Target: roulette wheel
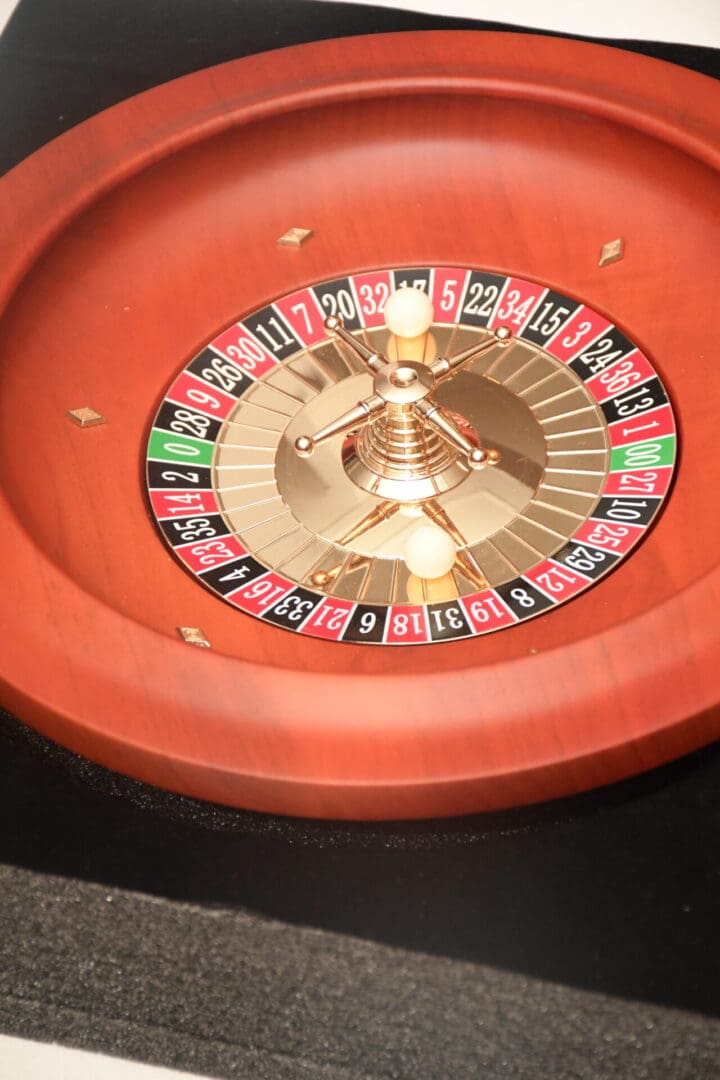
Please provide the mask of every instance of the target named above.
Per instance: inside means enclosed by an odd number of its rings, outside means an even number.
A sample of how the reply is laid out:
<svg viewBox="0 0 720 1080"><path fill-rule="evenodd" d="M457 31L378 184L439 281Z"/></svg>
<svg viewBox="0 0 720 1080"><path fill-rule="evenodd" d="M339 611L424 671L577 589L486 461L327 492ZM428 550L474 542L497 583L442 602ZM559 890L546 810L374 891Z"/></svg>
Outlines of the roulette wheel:
<svg viewBox="0 0 720 1080"><path fill-rule="evenodd" d="M717 735L717 548L711 498L719 467L712 453L718 164L720 152L717 87L697 74L594 45L510 34L435 32L357 38L292 47L195 73L110 109L44 148L2 180L2 444L5 595L13 598L0 670L3 703L48 736L94 760L161 787L244 808L321 817L373 818L447 815L532 802L606 783L702 746Z"/></svg>

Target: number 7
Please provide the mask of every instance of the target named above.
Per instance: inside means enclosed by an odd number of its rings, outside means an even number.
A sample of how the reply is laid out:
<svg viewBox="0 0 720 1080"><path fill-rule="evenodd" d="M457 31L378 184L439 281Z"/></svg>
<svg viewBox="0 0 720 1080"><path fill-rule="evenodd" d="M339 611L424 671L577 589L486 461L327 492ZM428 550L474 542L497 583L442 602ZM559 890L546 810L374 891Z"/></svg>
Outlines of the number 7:
<svg viewBox="0 0 720 1080"><path fill-rule="evenodd" d="M295 314L301 311L304 319L307 334L310 335L313 329L311 321L309 317L306 304L304 302L300 302L291 307L292 314Z"/></svg>

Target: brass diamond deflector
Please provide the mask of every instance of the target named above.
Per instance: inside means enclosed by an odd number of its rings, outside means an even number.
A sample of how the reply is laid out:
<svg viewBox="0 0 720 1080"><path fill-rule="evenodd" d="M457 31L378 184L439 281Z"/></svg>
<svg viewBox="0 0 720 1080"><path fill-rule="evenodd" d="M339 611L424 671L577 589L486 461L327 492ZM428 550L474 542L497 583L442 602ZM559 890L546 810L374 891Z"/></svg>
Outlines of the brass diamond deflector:
<svg viewBox="0 0 720 1080"><path fill-rule="evenodd" d="M277 239L277 243L284 246L299 247L313 235L313 230L300 227L292 227Z"/></svg>
<svg viewBox="0 0 720 1080"><path fill-rule="evenodd" d="M85 407L77 408L78 409L68 410L67 414L70 419L80 427L87 427L102 424L106 422L105 417L86 405Z"/></svg>
<svg viewBox="0 0 720 1080"><path fill-rule="evenodd" d="M598 266L602 267L618 261L622 259L624 254L624 238L618 238L603 245L599 259Z"/></svg>
<svg viewBox="0 0 720 1080"><path fill-rule="evenodd" d="M211 644L206 638L202 630L195 627L178 627L177 630L182 639L187 643L206 648L210 648Z"/></svg>

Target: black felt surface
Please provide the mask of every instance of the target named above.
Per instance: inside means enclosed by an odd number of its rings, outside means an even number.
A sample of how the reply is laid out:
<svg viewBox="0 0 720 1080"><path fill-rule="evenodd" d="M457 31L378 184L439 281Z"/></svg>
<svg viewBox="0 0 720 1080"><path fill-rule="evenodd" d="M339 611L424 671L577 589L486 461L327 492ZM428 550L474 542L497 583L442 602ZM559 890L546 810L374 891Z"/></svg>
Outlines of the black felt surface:
<svg viewBox="0 0 720 1080"><path fill-rule="evenodd" d="M223 809L151 789L82 761L3 715L0 728L0 1031L78 1045L227 1077L529 1077L704 1079L720 1073L720 955L716 925L720 899L720 750L714 747L647 776L551 805L456 821L376 825L295 821ZM353 33L484 24L346 5L258 0L126 0L114 5L87 0L23 0L0 43L0 169L6 169L56 134L107 105L180 74L267 48ZM628 47L717 74L717 52L700 48L624 43Z"/></svg>
<svg viewBox="0 0 720 1080"><path fill-rule="evenodd" d="M0 872L0 885L7 898L0 917L5 945L0 947L0 1024L12 1032L35 1027L88 1048L106 1047L119 1054L216 1075L268 1080L325 1077L335 1080L499 1077L515 1080L600 1080L645 1078L675 1080L712 1080L720 1057L720 1024L709 1025L699 1016L570 989L462 960L453 960L256 917L244 911L157 902L153 897L9 868Z"/></svg>
<svg viewBox="0 0 720 1080"><path fill-rule="evenodd" d="M0 941L0 1030L230 1077L549 1077L714 1078L720 1065L720 966L716 928L720 883L716 851L720 831L719 746L610 789L530 809L439 822L340 825L245 814L159 792L90 764L34 735L6 715L0 725Z"/></svg>

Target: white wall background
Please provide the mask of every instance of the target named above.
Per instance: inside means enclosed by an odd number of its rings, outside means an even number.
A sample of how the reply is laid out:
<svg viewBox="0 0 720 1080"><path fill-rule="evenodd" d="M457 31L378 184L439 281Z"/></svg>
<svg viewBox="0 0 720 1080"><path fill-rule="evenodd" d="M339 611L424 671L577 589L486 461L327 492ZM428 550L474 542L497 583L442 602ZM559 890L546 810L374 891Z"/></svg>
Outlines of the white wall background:
<svg viewBox="0 0 720 1080"><path fill-rule="evenodd" d="M720 47L720 0L605 0L599 5L586 0L503 0L502 7L492 0L364 0L366 4L501 22L517 25L599 37L656 40ZM0 0L0 32L16 6L17 0ZM112 2L120 5L123 0L98 0L98 4ZM272 10L272 0L267 0L268 12ZM60 5L65 0L54 0Z"/></svg>
<svg viewBox="0 0 720 1080"><path fill-rule="evenodd" d="M720 0L602 0L601 4L588 0L504 0L500 6L496 0L363 0L371 5L507 23L516 25L598 37L655 40L720 47Z"/></svg>
<svg viewBox="0 0 720 1080"><path fill-rule="evenodd" d="M0 31L2 30L14 8L16 4L15 0L0 0Z"/></svg>

